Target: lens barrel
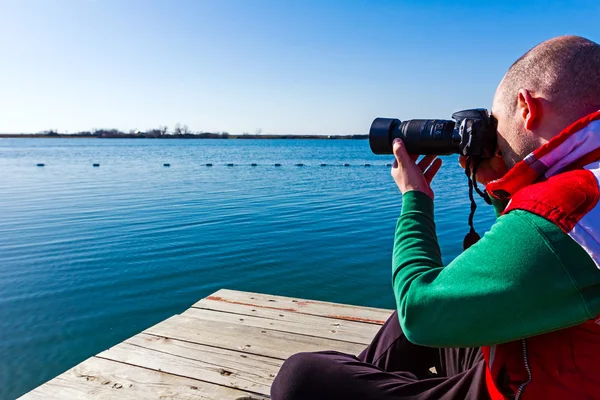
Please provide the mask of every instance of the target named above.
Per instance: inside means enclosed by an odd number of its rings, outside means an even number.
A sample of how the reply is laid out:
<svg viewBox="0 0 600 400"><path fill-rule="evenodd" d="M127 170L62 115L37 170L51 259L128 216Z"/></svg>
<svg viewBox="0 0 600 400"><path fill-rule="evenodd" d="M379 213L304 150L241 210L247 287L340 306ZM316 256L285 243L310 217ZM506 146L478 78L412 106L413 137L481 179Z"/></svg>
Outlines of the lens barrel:
<svg viewBox="0 0 600 400"><path fill-rule="evenodd" d="M393 154L392 144L394 139L398 138L402 139L408 152L412 154L429 154L444 155L456 153L460 153L460 137L455 132L455 122L451 120L409 120L402 122L398 119L380 118L376 118L372 123L369 134L369 142L371 149L374 154Z"/></svg>
<svg viewBox="0 0 600 400"><path fill-rule="evenodd" d="M393 138L392 136L392 132L396 131L401 122L399 119L383 118L376 118L372 124L369 133L369 142L371 150L375 154L393 154L392 147Z"/></svg>

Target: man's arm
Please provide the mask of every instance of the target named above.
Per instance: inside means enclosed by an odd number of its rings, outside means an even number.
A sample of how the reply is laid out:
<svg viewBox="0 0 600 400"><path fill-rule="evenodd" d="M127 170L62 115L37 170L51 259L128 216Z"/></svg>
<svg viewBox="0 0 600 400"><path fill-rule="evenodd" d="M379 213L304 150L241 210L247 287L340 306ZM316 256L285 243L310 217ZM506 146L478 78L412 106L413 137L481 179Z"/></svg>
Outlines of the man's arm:
<svg viewBox="0 0 600 400"><path fill-rule="evenodd" d="M489 232L476 244L463 253L447 266L443 267L433 219L433 200L421 191L409 191L404 194L402 212L397 225L393 257L393 284L401 325L408 339L417 344L439 347L462 347L501 343L540 334L578 324L595 317L600 311L600 304L594 303L589 299L600 298L600 272L586 252L557 226L543 218L524 211L517 210L499 218Z"/></svg>

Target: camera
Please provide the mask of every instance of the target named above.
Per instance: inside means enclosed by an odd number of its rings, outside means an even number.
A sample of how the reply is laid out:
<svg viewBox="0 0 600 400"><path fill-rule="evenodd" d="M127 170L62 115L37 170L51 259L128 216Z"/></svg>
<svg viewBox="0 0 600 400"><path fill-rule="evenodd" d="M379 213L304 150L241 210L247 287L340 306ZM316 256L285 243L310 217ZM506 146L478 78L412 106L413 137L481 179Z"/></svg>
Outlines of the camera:
<svg viewBox="0 0 600 400"><path fill-rule="evenodd" d="M402 121L398 119L384 118L377 118L373 121L369 133L369 143L373 154L393 154L393 140L397 138L402 139L409 153L422 155L429 154L442 155L457 154L480 159L493 157L497 144L496 132L497 128L497 120L484 108L459 111L454 113L451 120L426 120L418 119Z"/></svg>

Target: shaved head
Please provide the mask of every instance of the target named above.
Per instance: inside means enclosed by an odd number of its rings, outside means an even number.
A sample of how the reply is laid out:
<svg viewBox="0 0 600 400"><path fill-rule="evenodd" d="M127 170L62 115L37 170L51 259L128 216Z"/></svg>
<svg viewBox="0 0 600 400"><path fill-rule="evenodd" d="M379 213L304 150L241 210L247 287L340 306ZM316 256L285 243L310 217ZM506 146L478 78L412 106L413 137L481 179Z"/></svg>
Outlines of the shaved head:
<svg viewBox="0 0 600 400"><path fill-rule="evenodd" d="M499 87L500 100L507 111L514 111L517 105L516 94L519 89L524 88L545 98L549 101L561 106L565 113L570 113L574 112L583 116L600 109L600 45L587 39L576 36L562 36L544 42L531 49L515 62L509 69Z"/></svg>
<svg viewBox="0 0 600 400"><path fill-rule="evenodd" d="M499 119L499 146L505 156L509 168L544 142L578 119L600 109L600 45L587 39L576 36L561 36L546 41L532 48L511 66L497 89L493 105L493 113ZM523 88L535 100L537 132L533 132L534 128L523 128L525 113L531 111L528 107L523 108ZM501 124L505 132L500 131Z"/></svg>

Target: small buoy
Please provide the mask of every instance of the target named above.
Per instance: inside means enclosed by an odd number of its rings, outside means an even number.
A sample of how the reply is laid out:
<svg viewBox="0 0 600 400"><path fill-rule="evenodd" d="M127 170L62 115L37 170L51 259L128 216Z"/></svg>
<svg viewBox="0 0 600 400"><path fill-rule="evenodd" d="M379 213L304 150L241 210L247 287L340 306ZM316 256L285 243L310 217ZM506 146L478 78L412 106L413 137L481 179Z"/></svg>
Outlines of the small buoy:
<svg viewBox="0 0 600 400"><path fill-rule="evenodd" d="M300 167L305 165L301 163L297 163L299 164L297 164L295 165Z"/></svg>
<svg viewBox="0 0 600 400"><path fill-rule="evenodd" d="M98 167L101 165L97 163L95 163L94 162L93 167Z"/></svg>
<svg viewBox="0 0 600 400"><path fill-rule="evenodd" d="M386 167L391 167L392 165L393 164L390 163L386 164Z"/></svg>
<svg viewBox="0 0 600 400"><path fill-rule="evenodd" d="M343 165L346 167L350 166L350 164L346 163Z"/></svg>
<svg viewBox="0 0 600 400"><path fill-rule="evenodd" d="M256 167L258 165L256 163L252 163L251 165L252 167Z"/></svg>
<svg viewBox="0 0 600 400"><path fill-rule="evenodd" d="M209 167L213 166L213 164L211 163L207 163L206 166Z"/></svg>
<svg viewBox="0 0 600 400"><path fill-rule="evenodd" d="M168 163L165 163L164 166L165 167L169 167L172 166Z"/></svg>
<svg viewBox="0 0 600 400"><path fill-rule="evenodd" d="M228 163L227 165L228 167L232 167L235 165L232 163Z"/></svg>
<svg viewBox="0 0 600 400"><path fill-rule="evenodd" d="M366 167L370 167L372 165L368 164L363 165Z"/></svg>
<svg viewBox="0 0 600 400"><path fill-rule="evenodd" d="M328 165L324 163L320 165L322 166L320 167L324 167Z"/></svg>
<svg viewBox="0 0 600 400"><path fill-rule="evenodd" d="M277 163L273 165L276 167L280 167L282 165L278 163Z"/></svg>
<svg viewBox="0 0 600 400"><path fill-rule="evenodd" d="M43 167L46 165L42 163L39 163L38 162L37 167Z"/></svg>

